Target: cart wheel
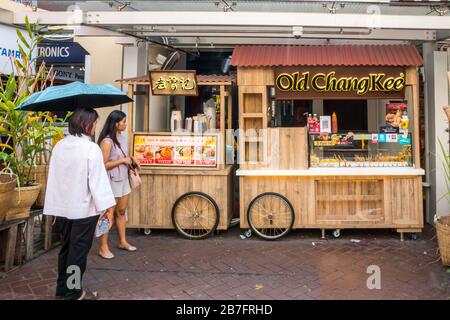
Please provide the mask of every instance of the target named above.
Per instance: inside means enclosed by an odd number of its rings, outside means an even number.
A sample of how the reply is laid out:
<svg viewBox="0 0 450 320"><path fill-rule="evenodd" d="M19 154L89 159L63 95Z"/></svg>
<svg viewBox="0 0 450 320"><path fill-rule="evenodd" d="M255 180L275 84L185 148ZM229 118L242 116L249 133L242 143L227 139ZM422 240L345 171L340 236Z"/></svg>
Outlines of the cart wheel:
<svg viewBox="0 0 450 320"><path fill-rule="evenodd" d="M177 199L172 209L172 222L176 230L183 236L189 239L202 239L207 237L215 231L219 223L219 210L217 204L211 197L204 193L200 192L189 192Z"/></svg>
<svg viewBox="0 0 450 320"><path fill-rule="evenodd" d="M251 201L247 213L248 222L251 230L264 239L269 240L275 240L285 235L291 230L294 223L294 210L287 198L279 194L271 192L267 192L259 195Z"/></svg>
<svg viewBox="0 0 450 320"><path fill-rule="evenodd" d="M341 234L340 233L340 229L335 229L332 233L333 237L335 238L339 238Z"/></svg>
<svg viewBox="0 0 450 320"><path fill-rule="evenodd" d="M146 236L149 236L151 233L152 232L150 228L145 228L143 232Z"/></svg>

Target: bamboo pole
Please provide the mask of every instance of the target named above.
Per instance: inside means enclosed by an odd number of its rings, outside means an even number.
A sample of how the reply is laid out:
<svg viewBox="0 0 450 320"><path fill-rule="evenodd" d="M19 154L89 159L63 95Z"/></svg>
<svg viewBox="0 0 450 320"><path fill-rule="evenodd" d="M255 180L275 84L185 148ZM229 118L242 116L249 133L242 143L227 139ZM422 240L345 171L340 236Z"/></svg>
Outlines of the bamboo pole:
<svg viewBox="0 0 450 320"><path fill-rule="evenodd" d="M134 101L130 101L128 105L128 116L127 114L128 122L127 130L128 134L128 140L130 156L134 155L133 154L133 146L134 140L133 142L134 137L133 136L134 128L133 109L133 105ZM134 84L128 84L128 95L132 100L134 97Z"/></svg>
<svg viewBox="0 0 450 320"><path fill-rule="evenodd" d="M144 107L144 130L145 132L149 132L149 114L150 110L149 93L150 86L148 85L145 86Z"/></svg>
<svg viewBox="0 0 450 320"><path fill-rule="evenodd" d="M408 76L407 76L409 84L411 85L412 92L413 110L413 116L414 130L413 134L414 156L415 168L420 168L420 119L419 106L418 73L416 67L409 67L407 71Z"/></svg>

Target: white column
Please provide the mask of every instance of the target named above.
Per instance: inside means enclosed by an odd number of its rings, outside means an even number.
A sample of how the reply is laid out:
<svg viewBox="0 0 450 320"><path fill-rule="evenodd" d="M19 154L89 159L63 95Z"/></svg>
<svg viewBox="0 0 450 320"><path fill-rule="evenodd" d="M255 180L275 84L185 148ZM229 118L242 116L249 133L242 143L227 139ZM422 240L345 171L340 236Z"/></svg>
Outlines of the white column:
<svg viewBox="0 0 450 320"><path fill-rule="evenodd" d="M138 76L142 76L147 74L147 63L148 59L147 52L147 45L144 43L139 44L141 45L130 47L124 47L123 74L123 78L129 78ZM143 118L144 114L143 110L144 106L144 97L139 95L134 97L135 103L134 123L128 125L133 125L134 131L143 131L144 120ZM144 89L137 86L136 90L141 91ZM127 107L123 110L127 113ZM127 92L127 88L124 88L124 91Z"/></svg>
<svg viewBox="0 0 450 320"><path fill-rule="evenodd" d="M91 75L92 69L91 60L91 56L89 55L85 55L85 68L84 75L85 73L84 83L90 84L91 82Z"/></svg>
<svg viewBox="0 0 450 320"><path fill-rule="evenodd" d="M448 61L447 52L437 51L433 51L434 48L432 44L424 44L425 74L426 85L425 90L426 130L426 177L431 186L427 199L426 217L428 222L432 222L434 214L443 215L448 215L450 212L450 208L448 200L446 196L447 192L446 177L444 173L443 161L444 157L440 149L439 140L443 143L448 153L448 134L446 130L448 127L448 123L442 108L449 104L448 83L447 73L448 67Z"/></svg>

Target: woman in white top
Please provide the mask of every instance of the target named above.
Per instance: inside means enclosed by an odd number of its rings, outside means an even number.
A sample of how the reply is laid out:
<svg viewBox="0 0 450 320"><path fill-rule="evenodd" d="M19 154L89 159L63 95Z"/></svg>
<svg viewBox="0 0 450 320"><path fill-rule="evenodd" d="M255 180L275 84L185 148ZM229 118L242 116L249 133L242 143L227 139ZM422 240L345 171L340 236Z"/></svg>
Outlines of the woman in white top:
<svg viewBox="0 0 450 320"><path fill-rule="evenodd" d="M110 228L112 223L115 200L103 162L102 153L98 145L93 142L90 137L94 134L98 117L97 112L91 108L79 108L69 119L69 135L56 144L51 156L44 208L44 215L56 216L55 229L62 237L62 246L58 259L58 274L56 296L67 300L84 299L97 299L97 294L81 287L82 277L86 268L88 254L92 244L97 223L99 219L109 218Z"/></svg>

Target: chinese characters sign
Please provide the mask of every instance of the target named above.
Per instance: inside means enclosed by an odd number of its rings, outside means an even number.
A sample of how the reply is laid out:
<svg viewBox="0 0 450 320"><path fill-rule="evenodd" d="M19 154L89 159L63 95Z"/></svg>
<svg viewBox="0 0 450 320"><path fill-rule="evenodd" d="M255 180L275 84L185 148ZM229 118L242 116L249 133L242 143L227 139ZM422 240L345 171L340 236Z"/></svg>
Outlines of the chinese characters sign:
<svg viewBox="0 0 450 320"><path fill-rule="evenodd" d="M150 78L152 93L154 95L179 95L194 96L198 95L197 87L196 72L194 71L151 71L150 74Z"/></svg>
<svg viewBox="0 0 450 320"><path fill-rule="evenodd" d="M275 93L276 99L403 99L406 76L405 68L400 67L287 67L275 69Z"/></svg>
<svg viewBox="0 0 450 320"><path fill-rule="evenodd" d="M216 136L175 136L169 135L165 136L151 135L135 135L134 140L134 155L140 164L146 166L192 166L215 167L217 164L217 140Z"/></svg>

